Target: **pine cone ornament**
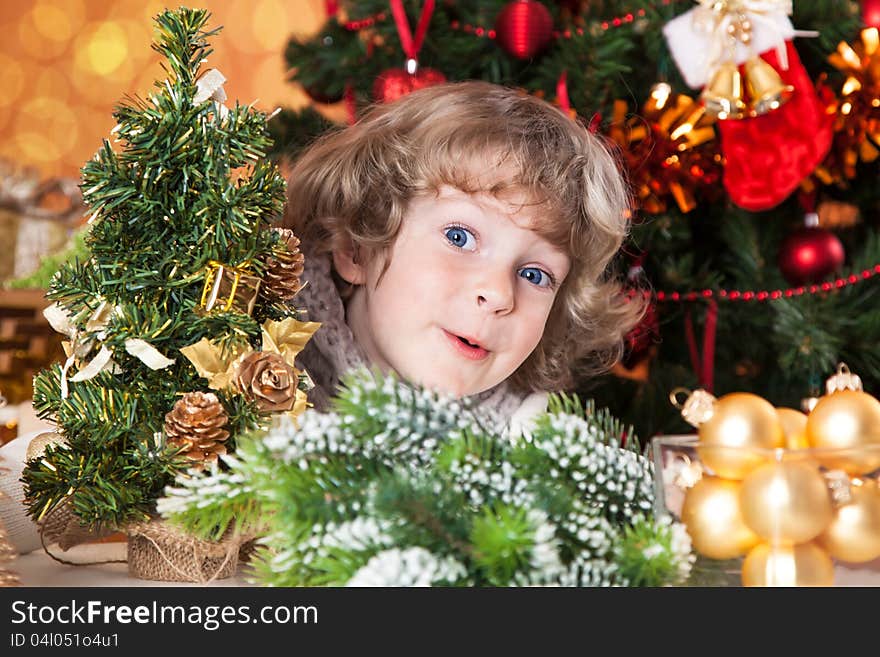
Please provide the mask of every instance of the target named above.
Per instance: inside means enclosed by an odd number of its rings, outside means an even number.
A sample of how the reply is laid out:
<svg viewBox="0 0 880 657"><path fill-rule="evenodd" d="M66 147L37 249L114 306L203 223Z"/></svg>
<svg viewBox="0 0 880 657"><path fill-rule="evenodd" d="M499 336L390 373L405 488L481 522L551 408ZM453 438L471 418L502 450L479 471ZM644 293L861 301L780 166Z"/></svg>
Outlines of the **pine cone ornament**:
<svg viewBox="0 0 880 657"><path fill-rule="evenodd" d="M265 259L266 268L260 293L271 302L290 300L301 288L300 278L304 269L304 256L299 248L300 241L290 229L274 228L272 230L280 234L281 238L281 247L275 250L274 255Z"/></svg>
<svg viewBox="0 0 880 657"><path fill-rule="evenodd" d="M165 421L166 440L169 445L180 449L183 456L187 457L195 468L200 469L217 460L218 456L227 452L224 443L229 436L229 431L224 428L229 418L215 393L189 392L176 402L171 411L166 414Z"/></svg>

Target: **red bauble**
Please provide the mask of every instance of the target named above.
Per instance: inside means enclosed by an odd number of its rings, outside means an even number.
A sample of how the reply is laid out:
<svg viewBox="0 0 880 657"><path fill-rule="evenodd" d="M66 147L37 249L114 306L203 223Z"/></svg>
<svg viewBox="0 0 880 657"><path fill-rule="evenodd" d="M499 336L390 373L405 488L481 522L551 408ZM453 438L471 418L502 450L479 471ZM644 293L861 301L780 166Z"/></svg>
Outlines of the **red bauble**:
<svg viewBox="0 0 880 657"><path fill-rule="evenodd" d="M818 282L839 269L844 261L845 255L842 243L832 232L818 227L805 227L799 229L787 237L782 244L778 260L779 267L784 277L791 285L796 286Z"/></svg>
<svg viewBox="0 0 880 657"><path fill-rule="evenodd" d="M865 27L876 27L880 28L880 0L861 0L861 15Z"/></svg>
<svg viewBox="0 0 880 657"><path fill-rule="evenodd" d="M495 28L498 43L510 54L521 59L529 59L545 47L551 41L553 28L553 19L548 9L542 3L532 0L516 0L504 6L496 19Z"/></svg>
<svg viewBox="0 0 880 657"><path fill-rule="evenodd" d="M442 83L446 81L444 74L434 69L428 68L419 68L413 75L401 68L386 70L378 76L373 85L373 97L380 102L391 102L415 90Z"/></svg>

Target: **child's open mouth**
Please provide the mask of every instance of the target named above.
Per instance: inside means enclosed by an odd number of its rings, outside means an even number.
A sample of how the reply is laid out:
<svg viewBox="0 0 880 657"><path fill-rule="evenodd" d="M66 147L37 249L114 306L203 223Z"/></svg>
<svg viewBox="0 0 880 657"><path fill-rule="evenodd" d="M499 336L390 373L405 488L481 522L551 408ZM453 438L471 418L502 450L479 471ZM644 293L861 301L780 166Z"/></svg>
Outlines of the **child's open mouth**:
<svg viewBox="0 0 880 657"><path fill-rule="evenodd" d="M444 329L444 333L457 352L469 359L474 360L481 360L488 356L489 351L477 343L466 337L449 332Z"/></svg>

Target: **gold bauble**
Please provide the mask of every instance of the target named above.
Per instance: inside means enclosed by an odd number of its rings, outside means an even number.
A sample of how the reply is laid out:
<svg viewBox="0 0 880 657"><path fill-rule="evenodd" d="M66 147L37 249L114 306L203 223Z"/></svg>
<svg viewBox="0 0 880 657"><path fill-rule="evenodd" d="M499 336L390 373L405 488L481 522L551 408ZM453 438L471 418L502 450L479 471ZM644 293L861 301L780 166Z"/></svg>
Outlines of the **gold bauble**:
<svg viewBox="0 0 880 657"><path fill-rule="evenodd" d="M870 561L880 556L880 491L875 483L869 482L860 485L852 485L850 502L837 508L830 525L822 535L816 541L835 558L854 563Z"/></svg>
<svg viewBox="0 0 880 657"><path fill-rule="evenodd" d="M830 469L841 469L853 475L866 474L880 467L880 401L865 392L853 390L841 390L821 398L808 417L807 436L811 446L825 450L842 450L828 453L816 452L822 464Z"/></svg>
<svg viewBox="0 0 880 657"><path fill-rule="evenodd" d="M26 460L32 460L41 457L48 446L59 446L67 443L67 438L54 431L46 431L35 436L29 443L26 449Z"/></svg>
<svg viewBox="0 0 880 657"><path fill-rule="evenodd" d="M806 434L807 414L792 408L781 407L776 409L783 431L786 449L804 449L810 446Z"/></svg>
<svg viewBox="0 0 880 657"><path fill-rule="evenodd" d="M778 462L772 462L758 467L743 480L740 498L742 513L746 524L762 538L776 543L781 542L803 543L812 540L828 527L833 515L832 505L826 483L818 468L818 464L803 459Z"/></svg>
<svg viewBox="0 0 880 657"><path fill-rule="evenodd" d="M834 579L834 565L829 555L814 543L806 543L798 545L772 545L763 543L756 546L745 559L742 566L742 581L744 586L832 586Z"/></svg>
<svg viewBox="0 0 880 657"><path fill-rule="evenodd" d="M760 541L759 537L746 526L741 513L739 499L741 486L740 482L705 476L686 492L680 517L691 538L695 550L700 554L713 559L729 559L743 555Z"/></svg>
<svg viewBox="0 0 880 657"><path fill-rule="evenodd" d="M783 447L785 443L782 426L775 408L767 401L756 395L748 393L732 393L722 397L715 402L711 418L698 426L699 439L698 452L702 462L718 476L730 479L741 479L753 469L767 460L767 454L761 451Z"/></svg>

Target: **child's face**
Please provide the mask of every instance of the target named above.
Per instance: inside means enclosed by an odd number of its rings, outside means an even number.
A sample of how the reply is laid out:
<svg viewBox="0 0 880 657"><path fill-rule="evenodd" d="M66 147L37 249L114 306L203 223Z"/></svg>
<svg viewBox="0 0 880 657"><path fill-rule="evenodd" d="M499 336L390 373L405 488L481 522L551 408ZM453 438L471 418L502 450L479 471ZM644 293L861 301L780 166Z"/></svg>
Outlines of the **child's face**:
<svg viewBox="0 0 880 657"><path fill-rule="evenodd" d="M382 262L375 262L360 270L362 275L347 308L347 321L373 365L394 370L405 380L458 396L472 395L487 390L509 377L538 346L557 291L571 267L569 257L530 229L541 207L521 207L517 197L512 204L485 194L468 194L452 187L442 187L439 194L416 197L410 204L398 236L389 253L390 265L380 279Z"/></svg>

